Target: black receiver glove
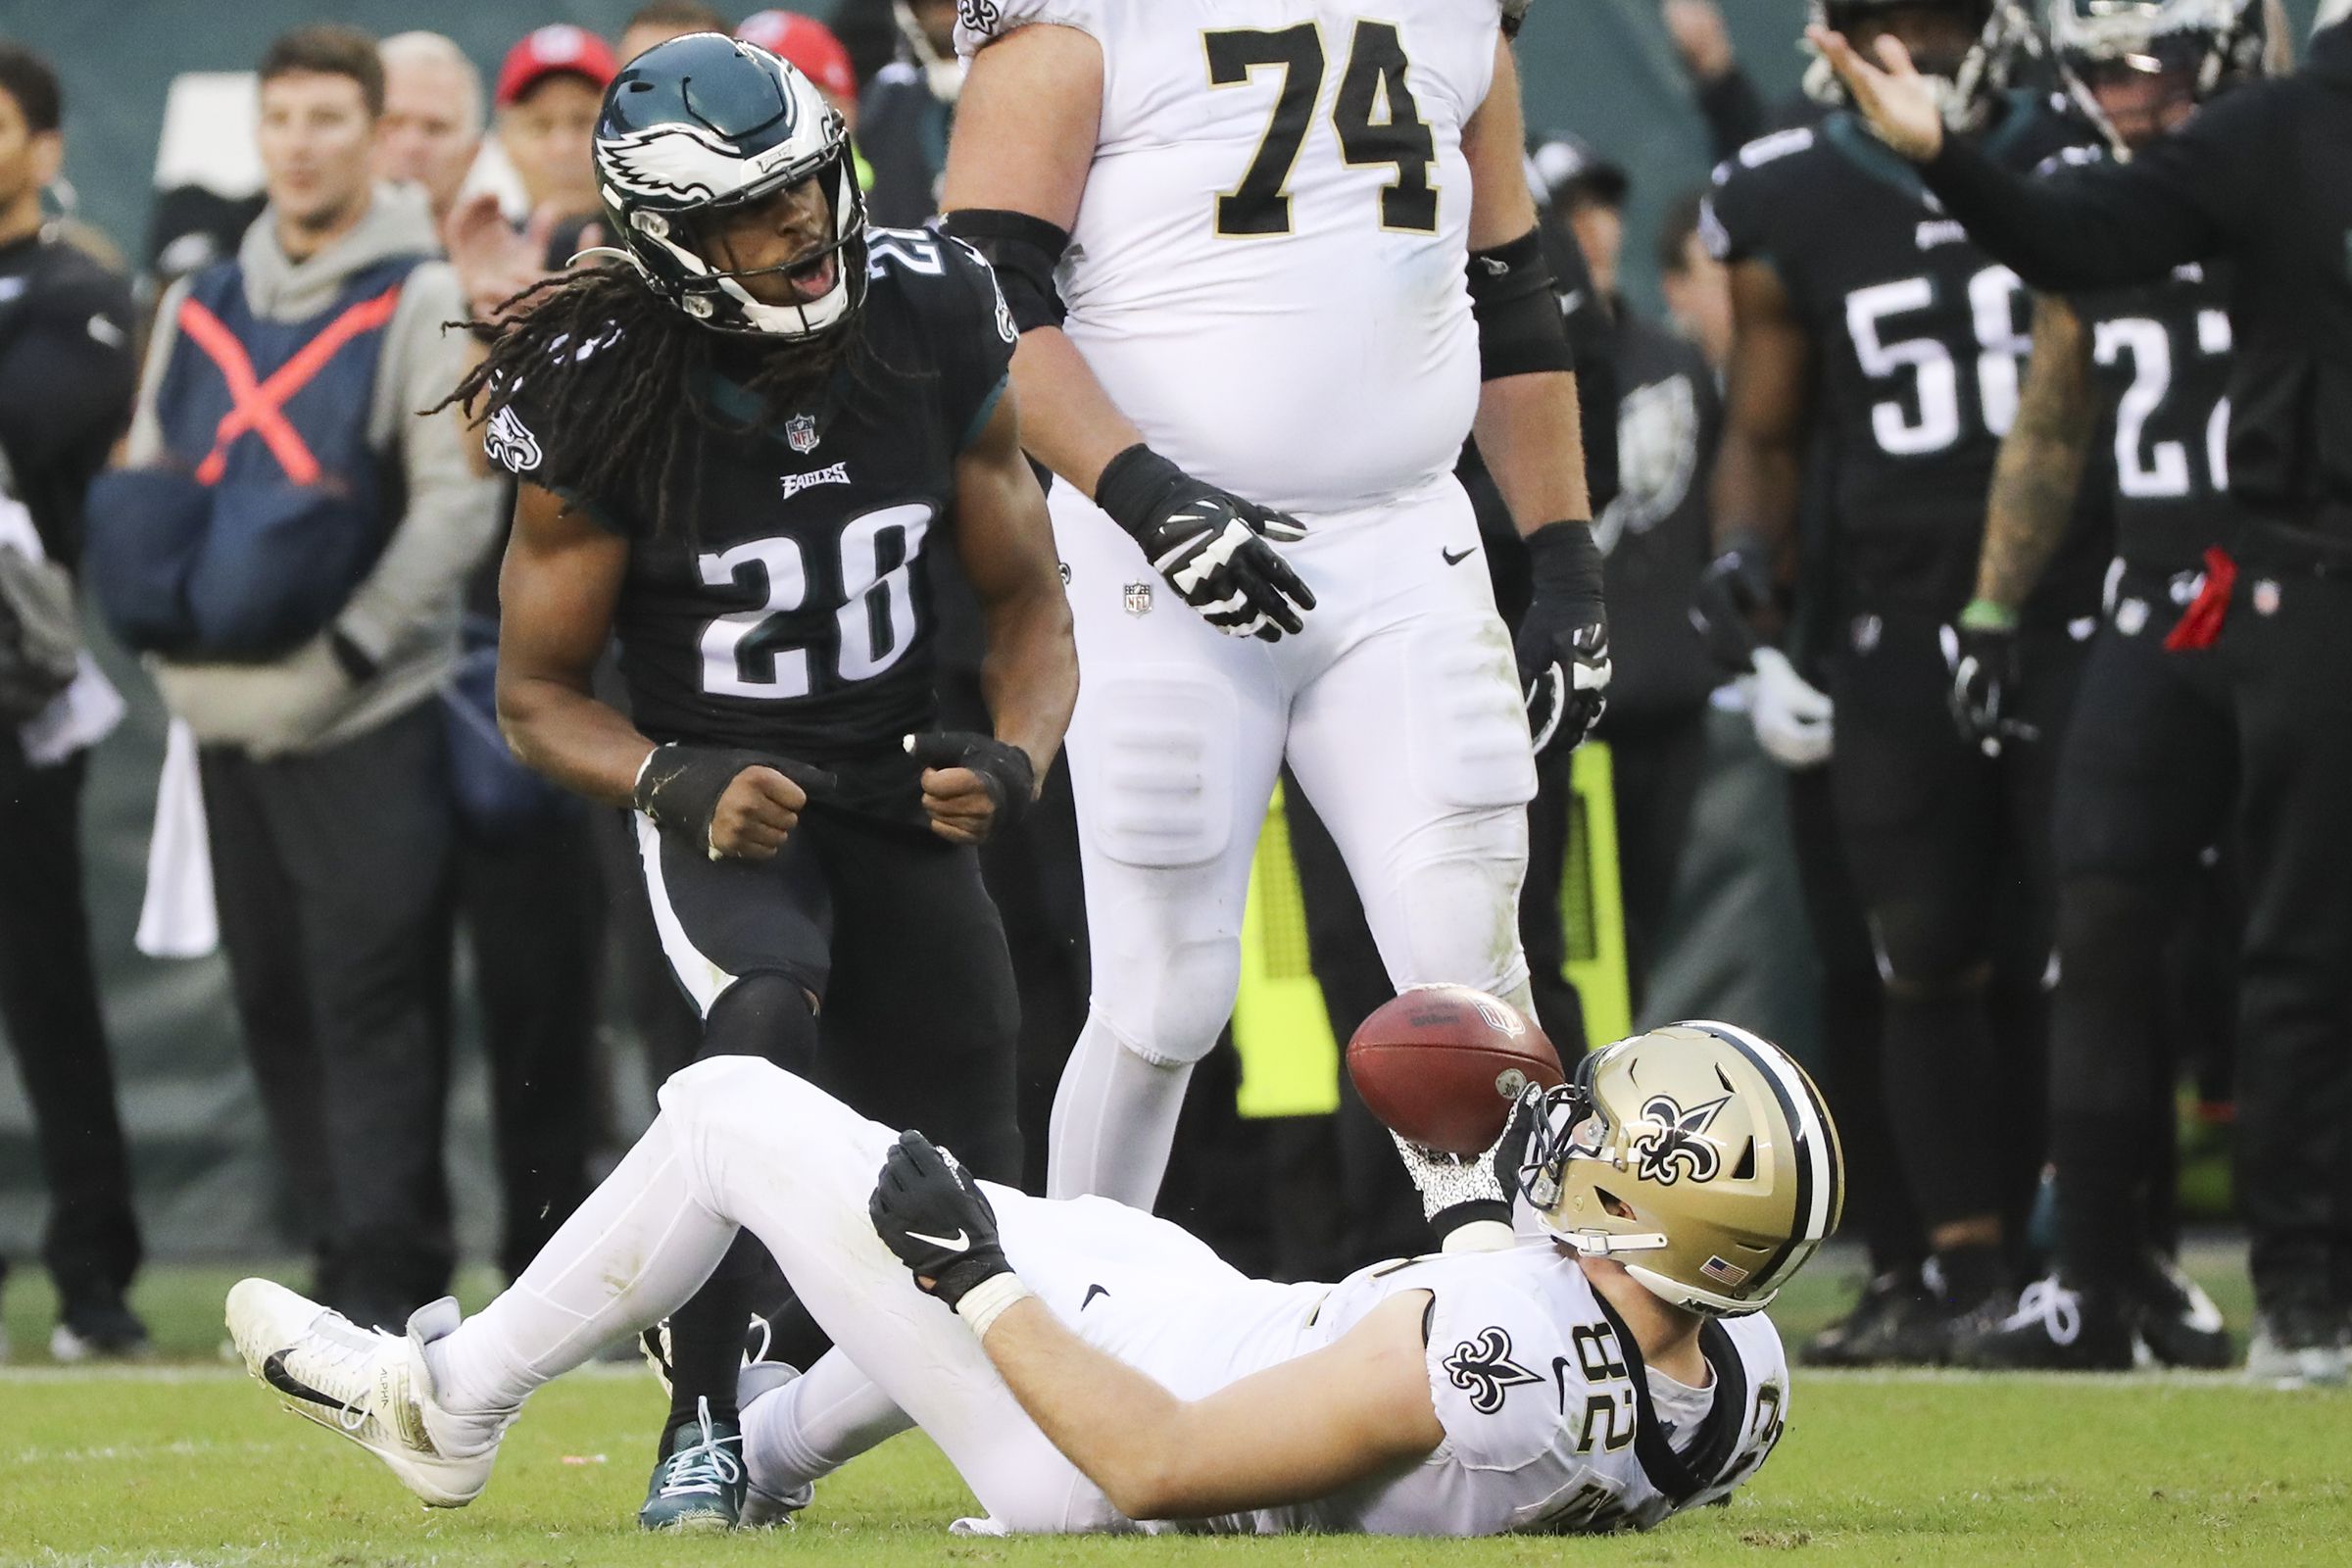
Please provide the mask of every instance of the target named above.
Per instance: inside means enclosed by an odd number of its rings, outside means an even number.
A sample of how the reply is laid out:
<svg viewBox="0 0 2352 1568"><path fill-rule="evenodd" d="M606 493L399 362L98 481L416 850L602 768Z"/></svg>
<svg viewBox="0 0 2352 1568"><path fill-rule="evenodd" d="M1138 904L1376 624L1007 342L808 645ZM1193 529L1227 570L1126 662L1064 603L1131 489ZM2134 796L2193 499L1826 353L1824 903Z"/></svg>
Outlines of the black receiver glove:
<svg viewBox="0 0 2352 1568"><path fill-rule="evenodd" d="M1533 596L1516 640L1516 653L1535 751L1540 756L1557 739L1571 750L1588 736L1605 710L1611 672L1607 616L1603 599L1601 557L1588 521L1557 521L1545 525L1526 537L1532 568Z"/></svg>
<svg viewBox="0 0 2352 1568"><path fill-rule="evenodd" d="M909 1130L889 1150L868 1206L870 1219L881 1239L916 1277L918 1286L953 1308L971 1291L995 1276L1012 1272L1001 1245L994 1210L972 1177L946 1152L931 1144L921 1133Z"/></svg>
<svg viewBox="0 0 2352 1568"><path fill-rule="evenodd" d="M2013 717L2021 682L2015 626L1971 621L1974 605L1957 625L1942 627L1941 642L1951 679L1948 701L1955 723L1963 739L1981 749L1987 756L1998 756L2008 740L2031 741L2038 737L2035 727Z"/></svg>
<svg viewBox="0 0 2352 1568"><path fill-rule="evenodd" d="M906 751L921 768L965 768L979 776L993 803L989 831L992 836L1015 824L1033 801L1036 786L1035 765L1025 750L984 734L962 731L945 731L906 736Z"/></svg>
<svg viewBox="0 0 2352 1568"><path fill-rule="evenodd" d="M631 805L662 830L684 838L702 852L710 853L712 822L720 800L733 780L749 767L769 767L801 787L812 801L839 787L837 777L827 770L770 754L751 750L688 746L671 743L661 746L648 759L636 779Z"/></svg>
<svg viewBox="0 0 2352 1568"><path fill-rule="evenodd" d="M1300 612L1314 608L1314 596L1266 540L1295 544L1306 536L1298 521L1196 479L1140 442L1109 460L1097 486L1095 502L1135 539L1152 564L1190 607L1225 634L1272 641L1302 630Z"/></svg>
<svg viewBox="0 0 2352 1568"><path fill-rule="evenodd" d="M1710 656L1726 669L1743 672L1752 669L1753 654L1759 642L1758 619L1775 599L1770 552L1760 539L1748 533L1732 536L1700 575L1691 612L1692 622Z"/></svg>

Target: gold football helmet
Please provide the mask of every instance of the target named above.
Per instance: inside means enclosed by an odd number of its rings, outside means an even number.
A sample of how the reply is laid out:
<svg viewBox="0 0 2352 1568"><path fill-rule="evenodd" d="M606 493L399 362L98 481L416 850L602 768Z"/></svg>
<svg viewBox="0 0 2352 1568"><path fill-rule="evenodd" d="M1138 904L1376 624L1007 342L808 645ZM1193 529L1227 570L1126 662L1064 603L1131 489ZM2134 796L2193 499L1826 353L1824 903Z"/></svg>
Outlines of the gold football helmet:
<svg viewBox="0 0 2352 1568"><path fill-rule="evenodd" d="M1610 1258L1671 1304L1718 1315L1740 1315L1763 1308L1837 1226L1842 1205L1843 1164L1837 1130L1819 1091L1790 1055L1754 1034L1718 1022L1692 1020L1617 1042L1586 1057L1568 1086L1542 1092L1519 1182L1546 1233L1585 1255Z"/></svg>

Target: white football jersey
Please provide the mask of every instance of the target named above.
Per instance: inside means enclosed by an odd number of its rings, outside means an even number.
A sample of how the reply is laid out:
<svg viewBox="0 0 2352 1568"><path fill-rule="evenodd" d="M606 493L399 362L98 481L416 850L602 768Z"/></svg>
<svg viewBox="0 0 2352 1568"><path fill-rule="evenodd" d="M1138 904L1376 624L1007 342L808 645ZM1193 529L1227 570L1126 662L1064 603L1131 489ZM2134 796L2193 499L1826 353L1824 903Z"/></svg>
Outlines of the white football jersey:
<svg viewBox="0 0 2352 1568"><path fill-rule="evenodd" d="M1155 449L1191 472L1259 503L1307 514L1361 509L1450 471L1476 412L1480 360L1464 277L1471 194L1461 130L1489 92L1500 17L1499 0L962 0L956 42L965 55L1031 22L1068 25L1093 35L1103 53L1103 103L1094 162L1058 281L1069 336L1112 398Z"/></svg>
<svg viewBox="0 0 2352 1568"><path fill-rule="evenodd" d="M1646 1370L1632 1335L1592 1290L1577 1258L1547 1240L1530 1239L1508 1251L1429 1256L1375 1265L1332 1286L1248 1280L1175 1226L1068 1228L1072 1210L1102 1201L1081 1199L1046 1221L1060 1235L1034 1238L1028 1212L1006 1227L1008 1249L1034 1289L1088 1342L1139 1368L1182 1397L1194 1398L1336 1341L1389 1296L1411 1290L1433 1293L1425 1335L1432 1393L1446 1441L1409 1473L1308 1503L1185 1524L1147 1524L1142 1529L1258 1533L1308 1531L1455 1537L1647 1528L1681 1509L1721 1499L1759 1469L1784 1429L1789 1376L1778 1333L1762 1314L1708 1322L1700 1337L1714 1382L1697 1399ZM1674 1430L1677 1413L1703 1404L1704 1416Z"/></svg>

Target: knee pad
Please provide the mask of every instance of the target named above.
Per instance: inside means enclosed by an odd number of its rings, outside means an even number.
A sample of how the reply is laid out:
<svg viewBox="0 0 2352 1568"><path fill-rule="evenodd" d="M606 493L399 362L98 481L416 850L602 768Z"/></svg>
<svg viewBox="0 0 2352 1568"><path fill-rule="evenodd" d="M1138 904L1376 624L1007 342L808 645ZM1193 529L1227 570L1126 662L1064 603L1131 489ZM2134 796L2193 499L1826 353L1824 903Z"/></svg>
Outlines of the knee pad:
<svg viewBox="0 0 2352 1568"><path fill-rule="evenodd" d="M805 1075L815 1059L818 1030L808 991L798 978L781 972L760 971L739 977L714 1000L706 1015L700 1057L754 1056Z"/></svg>
<svg viewBox="0 0 2352 1568"><path fill-rule="evenodd" d="M1983 992L1990 976L1991 962L1962 912L1913 900L1881 905L1870 911L1870 928L1882 977L1890 997L1922 1001L1954 1000Z"/></svg>
<svg viewBox="0 0 2352 1568"><path fill-rule="evenodd" d="M1154 1066L1189 1066L1208 1054L1230 1017L1240 981L1240 943L1237 936L1221 935L1166 943L1152 953L1149 961L1098 972L1093 1008L1122 1048Z"/></svg>
<svg viewBox="0 0 2352 1568"><path fill-rule="evenodd" d="M1070 746L1082 813L1100 852L1118 861L1147 868L1205 864L1225 853L1231 834L1234 808L1232 748L1239 721L1237 699L1225 685L1199 672L1172 665L1156 670L1128 670L1090 687L1088 700L1098 709Z"/></svg>
<svg viewBox="0 0 2352 1568"><path fill-rule="evenodd" d="M1366 911L1395 987L1439 983L1462 985L1506 999L1528 983L1529 969L1521 934L1520 907L1527 855L1524 813L1514 811L1489 819L1480 841L1457 844L1458 854L1400 869L1387 891L1364 890Z"/></svg>

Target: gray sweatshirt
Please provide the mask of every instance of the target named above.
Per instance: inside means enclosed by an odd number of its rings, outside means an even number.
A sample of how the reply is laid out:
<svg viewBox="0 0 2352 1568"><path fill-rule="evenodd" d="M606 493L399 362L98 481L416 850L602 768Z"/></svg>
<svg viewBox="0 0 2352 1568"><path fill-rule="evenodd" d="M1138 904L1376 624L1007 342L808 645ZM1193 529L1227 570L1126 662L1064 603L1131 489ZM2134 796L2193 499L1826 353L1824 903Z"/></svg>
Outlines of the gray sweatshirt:
<svg viewBox="0 0 2352 1568"><path fill-rule="evenodd" d="M327 632L272 662L206 663L152 659L149 662L167 706L206 745L236 746L258 759L320 750L364 735L431 697L454 663L465 581L498 537L501 486L475 472L459 412L417 416L451 391L466 366L466 339L441 327L465 314L459 284L446 263L424 262L410 274L386 331L368 418L370 443L405 466L407 508L376 564L331 625L378 665L372 678L356 683L332 653ZM412 187L380 186L357 228L298 265L287 258L276 238L274 208L263 212L246 233L239 249L247 300L256 315L294 321L324 311L347 276L393 255L438 253L438 243L423 197ZM159 309L127 449L128 465L152 464L164 454L155 399L173 349L184 281L168 292Z"/></svg>

